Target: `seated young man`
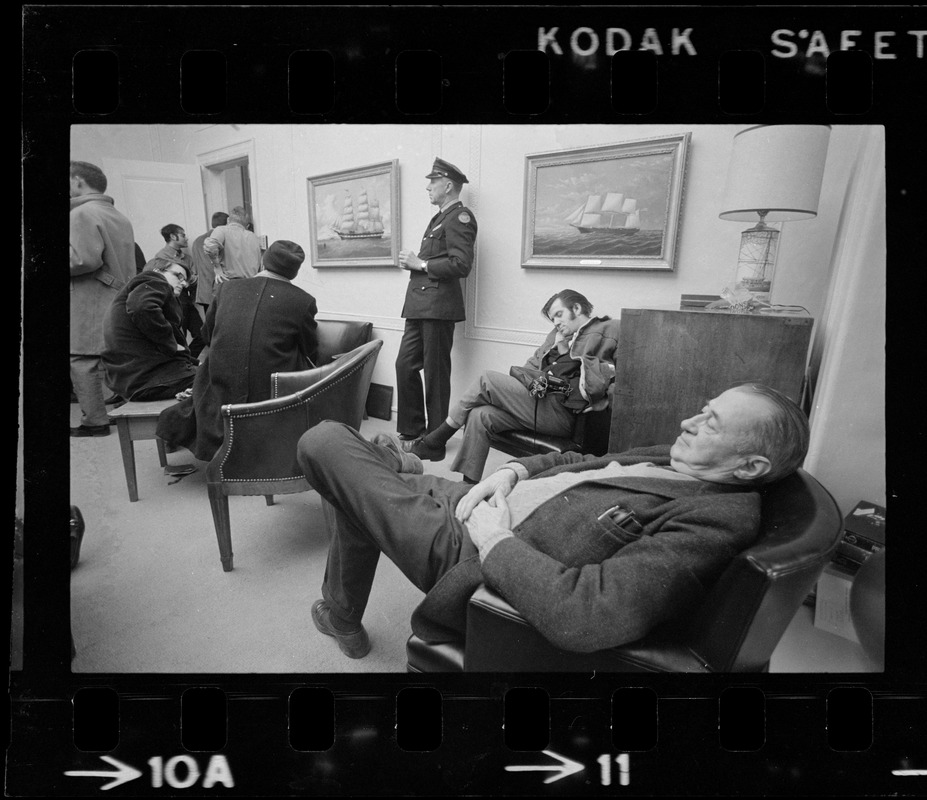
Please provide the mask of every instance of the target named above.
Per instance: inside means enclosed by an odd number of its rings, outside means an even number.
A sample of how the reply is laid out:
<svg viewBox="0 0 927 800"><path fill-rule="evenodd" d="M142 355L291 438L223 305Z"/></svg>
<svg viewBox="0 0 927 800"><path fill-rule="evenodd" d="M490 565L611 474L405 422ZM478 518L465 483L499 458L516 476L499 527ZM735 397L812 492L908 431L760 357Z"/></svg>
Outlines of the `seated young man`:
<svg viewBox="0 0 927 800"><path fill-rule="evenodd" d="M465 630L467 601L482 581L497 591L554 645L570 651L589 652L637 640L657 625L694 609L734 556L754 542L761 516L758 486L781 479L802 465L810 437L806 417L794 402L764 385L749 383L730 388L681 423L681 433L670 447L644 448L619 455L546 454L509 462L475 486L421 474L421 462L383 434L372 444L341 423L323 422L302 435L297 454L308 481L320 493L332 537L321 597L312 607L313 623L351 658L364 657L371 647L362 621L380 553L385 553L426 596L412 616L412 629L422 640L436 642L460 639Z"/></svg>
<svg viewBox="0 0 927 800"><path fill-rule="evenodd" d="M181 324L181 308L177 298L187 282L188 274L183 264L165 261L151 270L135 276L121 289L104 316L103 329L104 349L101 355L105 382L112 391L126 400L147 401L170 399L193 385L197 369L197 360L190 351Z"/></svg>
<svg viewBox="0 0 927 800"><path fill-rule="evenodd" d="M570 382L570 395L552 392L540 397L531 396L527 386L513 376L487 370L453 407L444 423L422 439L403 444L403 448L425 460L439 461L445 458L445 444L461 427L465 427L464 438L451 470L463 473L465 482L477 483L481 478L490 447L489 434L515 429L525 429L549 435L568 436L572 434L577 414L606 407L609 401L608 392L615 375L614 358L618 340L619 322L608 317L591 317L593 306L585 296L572 290L563 290L549 299L540 312L555 325L525 367L553 374Z"/></svg>

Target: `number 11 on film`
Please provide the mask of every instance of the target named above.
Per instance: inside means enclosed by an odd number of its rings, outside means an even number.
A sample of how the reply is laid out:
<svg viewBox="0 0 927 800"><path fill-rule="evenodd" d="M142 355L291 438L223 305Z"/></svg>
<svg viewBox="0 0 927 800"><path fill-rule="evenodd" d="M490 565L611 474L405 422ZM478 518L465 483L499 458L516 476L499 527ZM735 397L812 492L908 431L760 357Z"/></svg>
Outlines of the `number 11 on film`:
<svg viewBox="0 0 927 800"><path fill-rule="evenodd" d="M609 786L612 782L612 769L611 765L612 759L611 755L606 753L598 757L597 761L600 766L600 778L602 786ZM619 785L624 786L628 786L630 782L630 767L629 754L623 753L615 757L614 760L618 765L619 769Z"/></svg>

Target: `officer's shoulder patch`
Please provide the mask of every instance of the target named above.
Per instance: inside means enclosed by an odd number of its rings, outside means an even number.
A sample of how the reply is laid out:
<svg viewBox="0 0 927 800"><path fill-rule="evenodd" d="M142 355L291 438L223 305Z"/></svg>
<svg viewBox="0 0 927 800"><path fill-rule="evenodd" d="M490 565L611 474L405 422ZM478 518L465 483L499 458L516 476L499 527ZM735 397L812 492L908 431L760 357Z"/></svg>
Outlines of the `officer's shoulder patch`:
<svg viewBox="0 0 927 800"><path fill-rule="evenodd" d="M470 223L471 217L467 211L462 211L457 218L461 223L466 224Z"/></svg>

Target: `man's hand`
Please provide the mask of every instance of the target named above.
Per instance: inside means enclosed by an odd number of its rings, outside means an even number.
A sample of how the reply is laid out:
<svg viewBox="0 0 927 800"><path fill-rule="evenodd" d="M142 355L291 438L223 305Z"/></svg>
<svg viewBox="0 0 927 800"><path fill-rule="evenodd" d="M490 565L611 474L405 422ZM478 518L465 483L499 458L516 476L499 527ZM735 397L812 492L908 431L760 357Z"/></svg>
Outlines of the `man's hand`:
<svg viewBox="0 0 927 800"><path fill-rule="evenodd" d="M215 284L217 285L228 281L231 278L222 270L217 268L215 272Z"/></svg>
<svg viewBox="0 0 927 800"><path fill-rule="evenodd" d="M508 508L503 499L511 492L518 479L517 475L512 469L501 469L493 473L487 478L474 486L459 502L456 508L455 515L459 521L464 522L468 520L476 507L483 501L487 500L490 506L496 506L501 502L508 512Z"/></svg>
<svg viewBox="0 0 927 800"><path fill-rule="evenodd" d="M399 264L401 268L410 271L427 271L425 267L425 262L418 258L417 254L410 250L401 250L399 254Z"/></svg>
<svg viewBox="0 0 927 800"><path fill-rule="evenodd" d="M478 549L482 552L487 543L500 534L511 534L511 517L508 505L501 493L495 498L495 502L480 502L473 510L468 521L467 528L471 539Z"/></svg>

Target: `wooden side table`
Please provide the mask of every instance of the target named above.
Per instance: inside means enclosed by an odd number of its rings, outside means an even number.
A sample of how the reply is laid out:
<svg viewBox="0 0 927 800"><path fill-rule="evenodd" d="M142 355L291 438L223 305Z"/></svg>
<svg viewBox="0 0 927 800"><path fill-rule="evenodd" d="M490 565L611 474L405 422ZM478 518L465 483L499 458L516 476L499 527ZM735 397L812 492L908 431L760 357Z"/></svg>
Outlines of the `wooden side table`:
<svg viewBox="0 0 927 800"><path fill-rule="evenodd" d="M120 446L130 502L138 501L137 481L134 452L134 441L155 439L161 468L167 466L166 452L164 442L156 436L157 419L162 410L176 404L176 399L144 402L129 402L118 408L109 411L109 416L116 420Z"/></svg>
<svg viewBox="0 0 927 800"><path fill-rule="evenodd" d="M699 412L705 402L740 381L758 381L777 389L800 403L814 319L807 315L785 314L737 314L725 311L623 309L616 358L616 368L609 447L609 452L622 452L633 447L673 443L679 432L679 422Z"/></svg>

